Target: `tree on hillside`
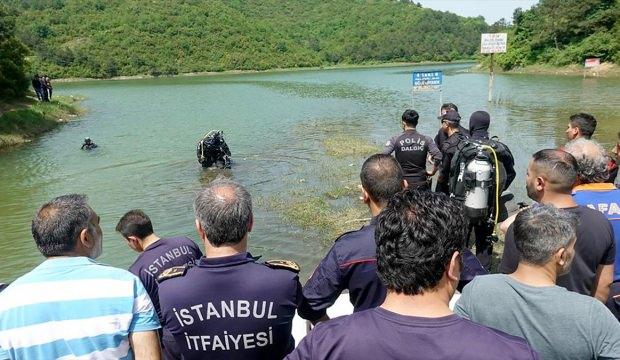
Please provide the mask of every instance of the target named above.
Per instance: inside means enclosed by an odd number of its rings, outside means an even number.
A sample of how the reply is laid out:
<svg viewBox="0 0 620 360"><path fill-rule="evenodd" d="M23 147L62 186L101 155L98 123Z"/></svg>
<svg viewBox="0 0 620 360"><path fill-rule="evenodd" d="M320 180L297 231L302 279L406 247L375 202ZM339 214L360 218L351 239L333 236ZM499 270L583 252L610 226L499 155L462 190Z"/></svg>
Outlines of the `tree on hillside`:
<svg viewBox="0 0 620 360"><path fill-rule="evenodd" d="M539 63L547 63L560 66L575 63L582 63L585 57L598 56L604 61L616 61L620 56L620 43L618 39L620 11L620 6L616 0L541 0L538 4L526 11L517 8L513 15L513 26L510 30L508 52L498 56L498 63L505 69Z"/></svg>
<svg viewBox="0 0 620 360"><path fill-rule="evenodd" d="M29 82L26 76L27 70L27 64L25 58L28 52L27 48L15 37L15 22L13 17L5 6L0 3L0 99L5 98L16 98L24 96L28 90Z"/></svg>

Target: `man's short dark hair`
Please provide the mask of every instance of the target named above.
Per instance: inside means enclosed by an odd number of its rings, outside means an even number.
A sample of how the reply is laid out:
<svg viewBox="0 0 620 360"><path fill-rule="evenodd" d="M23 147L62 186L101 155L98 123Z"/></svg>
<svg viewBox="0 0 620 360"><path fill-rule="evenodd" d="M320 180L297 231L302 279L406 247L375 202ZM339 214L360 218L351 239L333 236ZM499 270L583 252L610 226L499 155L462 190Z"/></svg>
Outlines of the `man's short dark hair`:
<svg viewBox="0 0 620 360"><path fill-rule="evenodd" d="M206 234L208 240L213 246L217 247L225 245L233 245L239 243L245 236L248 233L252 219L252 203L250 194L239 184L231 180L219 177L210 183L201 191L196 196L194 202L194 213Z"/></svg>
<svg viewBox="0 0 620 360"><path fill-rule="evenodd" d="M551 205L535 205L518 213L514 223L514 235L516 247L520 254L520 261L526 263L540 266L545 265L558 250L562 248L567 248L576 238L577 219L575 215L563 209L558 209Z"/></svg>
<svg viewBox="0 0 620 360"><path fill-rule="evenodd" d="M60 256L68 254L74 250L79 236L82 230L87 229L90 231L94 231L90 226L90 219L93 214L93 210L87 205L87 198L85 195L71 194L57 197L41 206L32 220L31 228L32 234L38 249L45 257Z"/></svg>
<svg viewBox="0 0 620 360"><path fill-rule="evenodd" d="M154 233L151 220L142 210L138 209L127 211L116 225L116 231L120 233L124 238L128 238L130 236L134 236L140 239L143 239Z"/></svg>
<svg viewBox="0 0 620 360"><path fill-rule="evenodd" d="M382 154L376 154L369 157L362 166L360 175L362 186L369 194L373 200L381 204L386 204L393 195L402 190L403 186L403 171L397 160L393 156Z"/></svg>
<svg viewBox="0 0 620 360"><path fill-rule="evenodd" d="M562 150L552 149L545 149L537 152L533 155L533 161L538 175L542 175L550 185L552 190L559 193L570 194L573 188L576 184L578 180L578 164L575 158L570 154Z"/></svg>
<svg viewBox="0 0 620 360"><path fill-rule="evenodd" d="M592 115L585 113L578 113L570 116L570 123L572 127L577 127L585 138L590 139L595 131L597 124L597 120Z"/></svg>
<svg viewBox="0 0 620 360"><path fill-rule="evenodd" d="M452 103L445 103L441 106L440 110L453 110L457 112L458 112L458 108L456 104Z"/></svg>
<svg viewBox="0 0 620 360"><path fill-rule="evenodd" d="M468 225L461 205L444 194L408 189L395 195L379 215L375 235L377 246L377 254L378 276L388 289L407 295L416 295L435 288L441 279L455 251L463 252Z"/></svg>
<svg viewBox="0 0 620 360"><path fill-rule="evenodd" d="M406 109L402 115L402 121L411 126L416 127L418 124L419 119L419 115L416 111L411 109Z"/></svg>

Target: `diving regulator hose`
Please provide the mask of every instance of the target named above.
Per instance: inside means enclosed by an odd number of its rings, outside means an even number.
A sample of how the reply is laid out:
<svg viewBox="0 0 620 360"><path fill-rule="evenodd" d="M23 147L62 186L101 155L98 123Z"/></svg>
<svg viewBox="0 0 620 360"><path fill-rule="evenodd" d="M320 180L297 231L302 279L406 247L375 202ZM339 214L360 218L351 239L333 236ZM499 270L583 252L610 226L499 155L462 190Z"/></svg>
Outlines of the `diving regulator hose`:
<svg viewBox="0 0 620 360"><path fill-rule="evenodd" d="M488 145L481 145L483 149L488 149L493 155L494 160L495 164L495 180L496 184L495 189L496 187L495 196L495 211L493 231L493 236L497 236L497 228L499 216L499 208L500 188L500 184L499 163L498 158L494 148Z"/></svg>

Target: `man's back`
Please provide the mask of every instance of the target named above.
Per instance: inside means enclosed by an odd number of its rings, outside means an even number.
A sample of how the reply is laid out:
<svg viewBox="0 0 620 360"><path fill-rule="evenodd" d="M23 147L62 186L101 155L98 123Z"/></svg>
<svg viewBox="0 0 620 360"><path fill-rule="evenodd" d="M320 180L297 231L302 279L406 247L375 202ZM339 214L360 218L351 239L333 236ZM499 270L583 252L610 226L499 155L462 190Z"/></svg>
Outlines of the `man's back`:
<svg viewBox="0 0 620 360"><path fill-rule="evenodd" d="M163 271L172 267L185 265L194 262L202 257L202 253L198 246L190 239L186 237L175 237L171 238L162 238L144 250L138 257L129 269L130 272L139 277L149 294L158 313L161 319L157 290L157 283L156 278Z"/></svg>
<svg viewBox="0 0 620 360"><path fill-rule="evenodd" d="M378 278L376 271L376 247L374 235L376 218L373 218L370 223L359 230L343 234L335 243L328 253L315 270L311 277L303 287L304 296L310 309L300 308L300 316L313 320L320 318L326 309L334 303L343 290L349 290L349 296L355 312L379 306L383 301L386 293L385 288Z"/></svg>
<svg viewBox="0 0 620 360"><path fill-rule="evenodd" d="M426 170L426 163L427 155L431 153L436 162L440 164L442 157L441 152L437 146L431 138L420 133L413 129L407 129L402 134L392 137L388 142L383 152L385 154L390 154L394 152L396 158L403 170L405 178L410 185L425 183L427 179Z"/></svg>
<svg viewBox="0 0 620 360"><path fill-rule="evenodd" d="M273 359L282 358L294 348L294 340L291 334L292 320L301 297L301 287L296 273L285 269L270 268L264 264L257 263L247 252L219 258L203 258L194 266L189 267L185 274L172 278L160 280L159 287L160 304L166 327L175 338L186 360L210 358L208 359Z"/></svg>
<svg viewBox="0 0 620 360"><path fill-rule="evenodd" d="M124 270L102 265L85 257L62 257L47 260L32 271L14 282L0 294L0 358L4 358L3 350L13 359L73 358L78 357L91 358L95 356L106 358L131 359L132 355L128 338L129 333L159 329L159 323L153 306L145 290L136 277Z"/></svg>
<svg viewBox="0 0 620 360"><path fill-rule="evenodd" d="M559 286L534 287L523 284L507 275L498 274L479 277L466 286L455 308L455 312L473 321L526 339L543 359L571 359L620 358L620 325L602 303L591 297L570 292Z"/></svg>
<svg viewBox="0 0 620 360"><path fill-rule="evenodd" d="M616 246L616 252L614 270L614 281L620 281L620 253L619 255L620 248L619 244L620 240L620 189L616 188L613 184L606 183L600 184L589 184L577 186L573 191L573 199L579 204L599 211L606 216L611 223L614 231L614 235Z"/></svg>
<svg viewBox="0 0 620 360"><path fill-rule="evenodd" d="M481 360L488 359L537 359L537 357L523 340L477 324L454 315L438 318L424 318L399 315L381 308L375 308L348 316L340 317L319 325L301 341L298 347L287 359L293 360L302 359L458 359L466 360L471 359Z"/></svg>
<svg viewBox="0 0 620 360"><path fill-rule="evenodd" d="M592 291L596 278L597 266L613 264L615 256L615 244L611 225L604 215L595 210L582 206L577 206L566 210L575 214L579 220L577 228L577 239L575 247L575 256L569 273L559 276L557 280L557 285L584 295L592 295ZM505 239L504 253L498 270L506 275L516 270L519 260L519 253L514 242L514 224L508 228Z"/></svg>

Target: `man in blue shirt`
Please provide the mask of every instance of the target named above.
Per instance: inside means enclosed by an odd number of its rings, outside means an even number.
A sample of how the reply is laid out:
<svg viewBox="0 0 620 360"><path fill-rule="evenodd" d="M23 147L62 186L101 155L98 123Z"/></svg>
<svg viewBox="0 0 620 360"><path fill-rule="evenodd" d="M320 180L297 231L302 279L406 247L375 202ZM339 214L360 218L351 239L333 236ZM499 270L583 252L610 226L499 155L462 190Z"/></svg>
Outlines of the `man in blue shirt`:
<svg viewBox="0 0 620 360"><path fill-rule="evenodd" d="M620 190L611 183L606 182L608 178L607 154L604 148L595 141L579 138L568 143L564 150L574 156L577 161L578 169L579 185L573 188L573 198L577 204L599 211L606 216L612 225L615 239L615 261L613 269L613 283L610 290L610 298L607 303L610 309L620 320L620 211ZM611 281L610 274L606 274L607 278ZM608 272L613 268L609 267Z"/></svg>
<svg viewBox="0 0 620 360"><path fill-rule="evenodd" d="M0 294L0 359L112 358L117 359L160 359L160 349L157 331L160 327L155 310L146 291L138 279L129 272L100 264L94 261L102 252L102 233L99 223L99 217L87 203L86 197L82 195L64 195L56 198L45 204L39 209L32 222L32 233L38 249L47 259L29 273L19 278Z"/></svg>

